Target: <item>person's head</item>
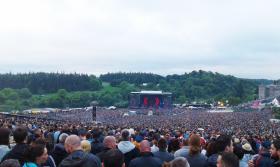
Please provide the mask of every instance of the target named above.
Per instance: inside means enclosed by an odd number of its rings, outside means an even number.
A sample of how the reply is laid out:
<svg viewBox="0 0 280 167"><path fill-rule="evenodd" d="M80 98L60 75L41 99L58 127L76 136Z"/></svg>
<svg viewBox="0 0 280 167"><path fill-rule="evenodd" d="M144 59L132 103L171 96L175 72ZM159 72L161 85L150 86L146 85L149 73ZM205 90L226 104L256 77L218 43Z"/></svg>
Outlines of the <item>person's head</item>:
<svg viewBox="0 0 280 167"><path fill-rule="evenodd" d="M59 143L64 144L66 139L69 135L65 133L62 133L59 137Z"/></svg>
<svg viewBox="0 0 280 167"><path fill-rule="evenodd" d="M121 134L123 142L124 141L129 141L130 135L129 131L125 129L123 130L122 130Z"/></svg>
<svg viewBox="0 0 280 167"><path fill-rule="evenodd" d="M237 156L239 160L242 160L244 155L244 152L241 145L239 144L237 145L235 145L233 151L233 153Z"/></svg>
<svg viewBox="0 0 280 167"><path fill-rule="evenodd" d="M219 136L215 142L215 145L217 146L215 146L218 152L233 152L233 144L231 138L231 136L227 135L223 135Z"/></svg>
<svg viewBox="0 0 280 167"><path fill-rule="evenodd" d="M7 128L0 128L0 145L9 145L9 141L10 133L11 133L9 129Z"/></svg>
<svg viewBox="0 0 280 167"><path fill-rule="evenodd" d="M217 167L239 167L239 160L237 156L234 153L230 152L223 152L222 155L219 155L217 161Z"/></svg>
<svg viewBox="0 0 280 167"><path fill-rule="evenodd" d="M28 129L32 130L30 129L32 129L32 125L30 124L27 125Z"/></svg>
<svg viewBox="0 0 280 167"><path fill-rule="evenodd" d="M81 142L79 137L76 135L71 135L66 138L64 146L65 146L65 150L69 153L71 153L77 150L82 150L81 146Z"/></svg>
<svg viewBox="0 0 280 167"><path fill-rule="evenodd" d="M148 140L143 140L140 144L140 152L143 153L147 152L151 152L151 149L150 144Z"/></svg>
<svg viewBox="0 0 280 167"><path fill-rule="evenodd" d="M168 147L168 152L172 152L173 151L174 152L180 149L180 143L178 139L172 139L169 144Z"/></svg>
<svg viewBox="0 0 280 167"><path fill-rule="evenodd" d="M13 133L14 139L17 144L22 143L24 143L25 139L26 140L28 133L26 128L24 127L18 127L18 129L17 127Z"/></svg>
<svg viewBox="0 0 280 167"><path fill-rule="evenodd" d="M89 141L87 140L82 140L81 142L81 146L84 152L85 152L89 153L91 150L91 145Z"/></svg>
<svg viewBox="0 0 280 167"><path fill-rule="evenodd" d="M63 125L61 132L62 131L64 133L69 131L69 127L67 124Z"/></svg>
<svg viewBox="0 0 280 167"><path fill-rule="evenodd" d="M117 147L115 146L117 145L116 142L116 138L113 136L106 136L103 141L103 143L104 147L112 149Z"/></svg>
<svg viewBox="0 0 280 167"><path fill-rule="evenodd" d="M271 148L271 142L269 141L265 141L261 143L261 150L266 152L270 150L269 149Z"/></svg>
<svg viewBox="0 0 280 167"><path fill-rule="evenodd" d="M42 138L43 134L41 129L37 128L33 130L33 132L35 139Z"/></svg>
<svg viewBox="0 0 280 167"><path fill-rule="evenodd" d="M167 132L164 136L164 138L168 141L170 138L170 134L168 133Z"/></svg>
<svg viewBox="0 0 280 167"><path fill-rule="evenodd" d="M250 144L251 143L245 143L242 145L242 149L245 155L246 154L252 154L253 152L252 148Z"/></svg>
<svg viewBox="0 0 280 167"><path fill-rule="evenodd" d="M86 139L87 132L86 129L80 129L78 132L79 137L82 139Z"/></svg>
<svg viewBox="0 0 280 167"><path fill-rule="evenodd" d="M120 167L124 166L124 155L117 149L112 149L108 151L104 154L104 167Z"/></svg>
<svg viewBox="0 0 280 167"><path fill-rule="evenodd" d="M275 139L277 140L274 140L271 146L270 152L272 157L278 159L280 159L280 139Z"/></svg>
<svg viewBox="0 0 280 167"><path fill-rule="evenodd" d="M198 135L194 134L192 135L191 136L189 140L190 150L190 155L194 155L200 153L201 148L200 147L200 137Z"/></svg>
<svg viewBox="0 0 280 167"><path fill-rule="evenodd" d="M33 144L46 145L46 140L41 138L39 138L37 139L30 144Z"/></svg>
<svg viewBox="0 0 280 167"><path fill-rule="evenodd" d="M182 157L178 157L176 158L172 161L170 163L170 167L189 167L189 164L186 158Z"/></svg>
<svg viewBox="0 0 280 167"><path fill-rule="evenodd" d="M159 151L160 150L166 151L167 146L167 142L164 138L160 138L158 142Z"/></svg>
<svg viewBox="0 0 280 167"><path fill-rule="evenodd" d="M32 162L40 165L41 164L46 162L48 158L47 147L46 149L45 145L41 144L34 144L29 146L25 153L24 152L26 162Z"/></svg>
<svg viewBox="0 0 280 167"><path fill-rule="evenodd" d="M206 149L206 156L209 157L214 154L217 153L217 150L215 149L216 145L215 146L215 141L211 141L207 144Z"/></svg>
<svg viewBox="0 0 280 167"><path fill-rule="evenodd" d="M18 160L14 159L10 159L3 161L0 165L0 167L21 167L21 166Z"/></svg>

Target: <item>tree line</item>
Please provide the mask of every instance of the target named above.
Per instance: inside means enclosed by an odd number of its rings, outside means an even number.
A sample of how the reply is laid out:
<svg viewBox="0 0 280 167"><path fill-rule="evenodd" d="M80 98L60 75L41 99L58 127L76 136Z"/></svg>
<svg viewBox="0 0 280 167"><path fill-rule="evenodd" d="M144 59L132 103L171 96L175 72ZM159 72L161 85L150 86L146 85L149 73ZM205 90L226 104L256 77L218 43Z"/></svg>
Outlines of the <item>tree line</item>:
<svg viewBox="0 0 280 167"><path fill-rule="evenodd" d="M44 73L43 72L39 73L15 74L10 73L6 74L0 74L0 89L9 88L16 89L27 88L34 94L54 93L55 92L60 89L64 89L68 91L77 91L90 90L95 91L101 89L101 84L100 80L95 77L94 75L80 74L75 73L71 74L57 73Z"/></svg>
<svg viewBox="0 0 280 167"><path fill-rule="evenodd" d="M274 81L268 80L254 80L237 78L233 76L199 70L180 75L174 74L175 75L162 76L150 73L110 73L101 75L99 78L93 75L81 74L47 73L10 74L0 74L0 111L20 110L37 107L52 107L56 108L77 107L83 107L88 106L91 101L97 100L101 106L107 106L114 105L120 107L128 107L129 93L133 91L150 90L160 90L173 93L173 103L190 103L195 101L198 103L213 103L218 101L222 101L231 105L236 105L240 103L256 99L258 97L258 84L270 84Z"/></svg>

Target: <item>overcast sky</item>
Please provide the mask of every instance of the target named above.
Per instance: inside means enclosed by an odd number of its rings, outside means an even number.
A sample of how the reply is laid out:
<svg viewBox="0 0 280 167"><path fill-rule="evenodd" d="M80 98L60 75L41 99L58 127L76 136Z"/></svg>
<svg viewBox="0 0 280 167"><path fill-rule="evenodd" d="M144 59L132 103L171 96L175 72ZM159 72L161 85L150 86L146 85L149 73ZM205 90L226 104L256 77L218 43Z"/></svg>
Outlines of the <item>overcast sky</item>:
<svg viewBox="0 0 280 167"><path fill-rule="evenodd" d="M86 1L80 0L31 0L0 0L0 73L13 72L70 72L86 73L98 75L109 72L151 72L163 75L188 72L199 69L223 73L245 78L257 78L280 79L280 0L274 0L176 0L172 1L162 0L91 0Z"/></svg>

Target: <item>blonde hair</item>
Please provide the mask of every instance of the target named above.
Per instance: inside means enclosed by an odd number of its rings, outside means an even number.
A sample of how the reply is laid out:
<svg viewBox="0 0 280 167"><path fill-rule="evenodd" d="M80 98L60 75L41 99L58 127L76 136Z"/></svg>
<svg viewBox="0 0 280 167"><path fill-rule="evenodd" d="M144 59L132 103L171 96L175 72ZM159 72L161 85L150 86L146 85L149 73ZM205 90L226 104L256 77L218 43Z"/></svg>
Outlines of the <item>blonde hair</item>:
<svg viewBox="0 0 280 167"><path fill-rule="evenodd" d="M91 150L91 145L89 141L87 140L82 140L81 142L81 146L84 152L85 152L89 153Z"/></svg>

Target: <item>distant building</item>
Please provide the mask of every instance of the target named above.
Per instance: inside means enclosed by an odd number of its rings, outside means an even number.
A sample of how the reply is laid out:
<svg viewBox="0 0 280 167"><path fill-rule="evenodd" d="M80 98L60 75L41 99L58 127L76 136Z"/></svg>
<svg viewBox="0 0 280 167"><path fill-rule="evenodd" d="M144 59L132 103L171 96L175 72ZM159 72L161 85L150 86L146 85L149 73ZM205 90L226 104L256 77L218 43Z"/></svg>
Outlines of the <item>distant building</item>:
<svg viewBox="0 0 280 167"><path fill-rule="evenodd" d="M259 85L259 99L265 99L266 96L265 91L266 93L266 86L264 85Z"/></svg>
<svg viewBox="0 0 280 167"><path fill-rule="evenodd" d="M267 85L268 86L262 85L260 85L259 88L259 99L263 99L267 98L280 96L280 86L279 81L277 84Z"/></svg>

